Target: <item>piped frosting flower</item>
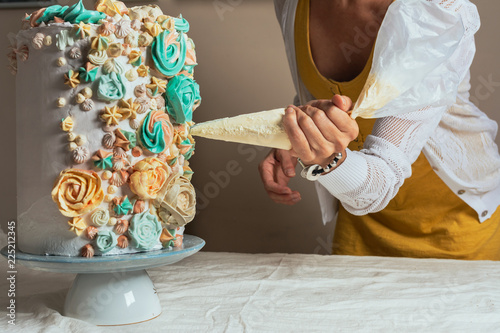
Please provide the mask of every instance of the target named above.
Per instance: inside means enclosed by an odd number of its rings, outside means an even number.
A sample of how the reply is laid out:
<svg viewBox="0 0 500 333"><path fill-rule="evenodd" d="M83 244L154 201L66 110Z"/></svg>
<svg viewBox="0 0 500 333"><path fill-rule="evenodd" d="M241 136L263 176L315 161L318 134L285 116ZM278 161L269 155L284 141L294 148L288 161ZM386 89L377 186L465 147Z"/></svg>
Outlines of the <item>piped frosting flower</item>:
<svg viewBox="0 0 500 333"><path fill-rule="evenodd" d="M196 195L194 187L188 179L182 176L175 175L170 179L168 184L162 189L153 203L157 210L158 215L163 222L171 226L178 227L183 226L193 220L196 212Z"/></svg>
<svg viewBox="0 0 500 333"><path fill-rule="evenodd" d="M168 82L165 99L167 111L174 119L178 123L183 123L192 121L192 115L193 111L199 104L201 100L199 89L199 85L191 78L181 74L173 78Z"/></svg>
<svg viewBox="0 0 500 333"><path fill-rule="evenodd" d="M161 225L156 216L147 211L140 214L137 214L133 216L130 222L129 234L132 240L132 244L139 250L150 250L157 244L158 244L162 229Z"/></svg>
<svg viewBox="0 0 500 333"><path fill-rule="evenodd" d="M129 119L135 119L137 118L137 114L138 104L134 102L133 98L131 98L127 100L121 99L119 105L120 103L120 107L118 112L122 115L122 120Z"/></svg>
<svg viewBox="0 0 500 333"><path fill-rule="evenodd" d="M116 234L110 231L106 230L100 230L98 234L96 240L96 245L99 250L103 253L109 252L111 250L117 245L117 238Z"/></svg>
<svg viewBox="0 0 500 333"><path fill-rule="evenodd" d="M115 205L113 209L116 215L121 216L126 215L133 210L133 206L128 198L128 196L124 196L116 202L115 201Z"/></svg>
<svg viewBox="0 0 500 333"><path fill-rule="evenodd" d="M107 169L111 169L113 165L113 160L112 162L113 157L112 152L107 152L103 150L99 149L92 157L93 163L96 167L103 170Z"/></svg>
<svg viewBox="0 0 500 333"><path fill-rule="evenodd" d="M133 168L133 172L130 177L130 190L134 193L142 200L155 199L159 193L167 183L167 181L171 173L170 167L156 158L146 158L135 164Z"/></svg>
<svg viewBox="0 0 500 333"><path fill-rule="evenodd" d="M167 114L161 111L151 111L145 118L142 125L139 129L139 139L143 147L149 151L156 154L162 152L169 147L173 139L173 127Z"/></svg>
<svg viewBox="0 0 500 333"><path fill-rule="evenodd" d="M106 106L104 111L101 115L100 118L109 126L114 125L118 125L118 124L122 117L122 115L118 112L119 110L118 106L114 105L116 106L110 107Z"/></svg>
<svg viewBox="0 0 500 333"><path fill-rule="evenodd" d="M68 221L69 226L70 226L69 230L74 232L77 236L80 236L82 233L87 227L87 226L83 218L79 217L75 217Z"/></svg>
<svg viewBox="0 0 500 333"><path fill-rule="evenodd" d="M62 171L56 181L51 194L53 200L58 206L60 211L64 216L73 217L80 216L94 209L102 203L104 195L101 185L101 179L96 172L87 170L71 169L67 169Z"/></svg>
<svg viewBox="0 0 500 333"><path fill-rule="evenodd" d="M112 101L122 99L125 95L126 90L125 85L120 75L114 72L109 73L111 74L106 75L102 75L98 80L98 89L97 94L100 99L106 101Z"/></svg>
<svg viewBox="0 0 500 333"><path fill-rule="evenodd" d="M101 227L107 224L109 220L110 216L109 215L109 211L106 209L96 209L91 215L91 219L93 224L96 226Z"/></svg>
<svg viewBox="0 0 500 333"><path fill-rule="evenodd" d="M165 76L170 77L178 74L182 69L185 63L186 57L186 40L182 35L175 31L164 30L153 41L151 50L152 56L156 69Z"/></svg>

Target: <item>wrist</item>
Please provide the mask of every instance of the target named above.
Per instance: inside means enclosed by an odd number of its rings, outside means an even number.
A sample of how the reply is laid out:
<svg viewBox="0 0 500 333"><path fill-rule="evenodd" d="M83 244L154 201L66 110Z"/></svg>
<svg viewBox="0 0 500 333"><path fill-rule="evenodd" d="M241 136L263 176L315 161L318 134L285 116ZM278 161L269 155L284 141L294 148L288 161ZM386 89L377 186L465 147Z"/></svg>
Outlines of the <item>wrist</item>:
<svg viewBox="0 0 500 333"><path fill-rule="evenodd" d="M320 176L328 173L335 169L339 164L339 162L344 160L345 151L342 153L336 153L330 158L329 162L326 162L324 166L319 164L305 165L299 158L298 161L303 168L301 175L302 177L311 181L317 180Z"/></svg>

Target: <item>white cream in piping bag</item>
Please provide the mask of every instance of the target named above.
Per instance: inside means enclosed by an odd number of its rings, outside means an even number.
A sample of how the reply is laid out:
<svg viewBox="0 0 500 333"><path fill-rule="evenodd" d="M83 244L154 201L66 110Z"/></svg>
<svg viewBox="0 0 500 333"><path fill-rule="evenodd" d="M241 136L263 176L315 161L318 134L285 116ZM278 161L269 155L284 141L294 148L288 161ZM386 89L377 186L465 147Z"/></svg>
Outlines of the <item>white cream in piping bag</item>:
<svg viewBox="0 0 500 333"><path fill-rule="evenodd" d="M190 135L218 140L255 145L288 150L291 149L291 144L285 131L282 122L285 109L281 108L272 110L240 115L233 117L219 119L197 124L192 127L190 131Z"/></svg>

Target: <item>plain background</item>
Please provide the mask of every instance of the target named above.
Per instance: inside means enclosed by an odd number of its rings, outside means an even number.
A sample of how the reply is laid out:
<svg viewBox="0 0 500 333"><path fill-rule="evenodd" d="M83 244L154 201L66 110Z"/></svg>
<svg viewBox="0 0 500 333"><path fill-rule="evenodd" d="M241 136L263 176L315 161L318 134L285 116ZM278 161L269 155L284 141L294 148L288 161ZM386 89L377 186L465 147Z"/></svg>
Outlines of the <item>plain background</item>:
<svg viewBox="0 0 500 333"><path fill-rule="evenodd" d="M168 14L177 16L180 12L191 24L190 37L195 41L199 65L195 72L195 78L200 85L203 100L193 119L197 122L285 106L293 100L294 93L279 26L275 18L273 0L164 0L156 2L150 0L143 2L125 2L129 6L142 3L156 3ZM293 179L292 187L302 193L302 201L294 207L275 205L267 196L261 184L257 169L259 161L265 156L267 149L229 143L198 139L196 154L191 160L194 173L193 184L198 190L199 211L194 221L188 225L187 232L202 237L207 243L205 250L257 253L261 252L328 253L333 231L331 225L323 226L313 185L300 179ZM482 19L482 27L477 36L477 53L472 69L472 95L475 103L493 119L500 121L500 67L497 60L500 56L500 43L498 38L500 2L492 0L475 1ZM4 228L8 220L16 220L16 168L27 166L15 166L15 79L6 68L8 61L4 58L0 68L0 98L2 105L0 126L1 178L0 223ZM1 44L5 55L8 46L7 33L18 31L24 12L32 12L34 8L22 9L0 10L0 33L3 37ZM92 1L83 1L88 9L92 7ZM68 4L68 0L61 0L60 5ZM32 112L37 112L35 104Z"/></svg>

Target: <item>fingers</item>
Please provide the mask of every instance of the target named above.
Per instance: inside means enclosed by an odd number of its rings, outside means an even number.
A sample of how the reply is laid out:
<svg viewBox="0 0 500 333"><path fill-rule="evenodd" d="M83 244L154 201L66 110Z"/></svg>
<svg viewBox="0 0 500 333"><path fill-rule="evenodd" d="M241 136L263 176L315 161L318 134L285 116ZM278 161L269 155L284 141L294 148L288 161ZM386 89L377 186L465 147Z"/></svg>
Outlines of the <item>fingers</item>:
<svg viewBox="0 0 500 333"><path fill-rule="evenodd" d="M285 185L277 183L275 175L276 163L277 162L274 157L274 150L271 151L266 157L259 165L259 170L264 187L266 191L275 193L280 194L289 194L292 192L290 188Z"/></svg>
<svg viewBox="0 0 500 333"><path fill-rule="evenodd" d="M274 150L275 154L275 158L281 165L282 170L285 175L291 178L295 177L296 173L295 172L295 167L297 163L297 159L292 156L289 151L281 150Z"/></svg>
<svg viewBox="0 0 500 333"><path fill-rule="evenodd" d="M301 199L300 193L296 191L292 191L287 185L290 178L284 172L284 168L281 164L280 160L289 162L288 167L292 167L293 173L295 173L294 169L295 165L294 159L291 157L289 152L280 150L273 149L260 164L259 167L260 174L266 191L270 198L277 203L288 205L293 205L300 201ZM279 160L275 157L279 156Z"/></svg>

